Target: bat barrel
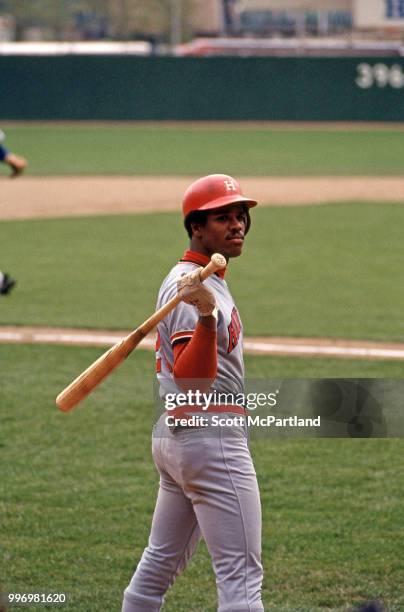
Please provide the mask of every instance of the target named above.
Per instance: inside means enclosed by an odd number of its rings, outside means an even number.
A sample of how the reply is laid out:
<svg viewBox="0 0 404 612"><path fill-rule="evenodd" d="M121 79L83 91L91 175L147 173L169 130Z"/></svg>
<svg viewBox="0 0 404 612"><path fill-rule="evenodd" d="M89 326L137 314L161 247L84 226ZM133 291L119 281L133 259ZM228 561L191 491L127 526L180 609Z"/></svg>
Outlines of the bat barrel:
<svg viewBox="0 0 404 612"><path fill-rule="evenodd" d="M56 398L56 403L60 410L66 412L70 410L91 393L93 389L101 383L134 349L144 337L145 335L140 329L136 329L102 355L63 390Z"/></svg>

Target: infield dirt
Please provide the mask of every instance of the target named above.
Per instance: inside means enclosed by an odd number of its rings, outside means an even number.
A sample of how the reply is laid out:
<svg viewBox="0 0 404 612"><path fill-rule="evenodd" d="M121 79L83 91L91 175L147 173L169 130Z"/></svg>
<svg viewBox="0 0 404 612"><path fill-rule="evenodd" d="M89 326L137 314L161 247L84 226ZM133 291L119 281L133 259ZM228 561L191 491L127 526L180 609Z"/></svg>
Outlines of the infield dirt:
<svg viewBox="0 0 404 612"><path fill-rule="evenodd" d="M17 180L11 180L4 176L1 179L0 219L20 219L139 213L179 210L183 193L194 177L87 177L36 177L24 176ZM264 206L288 206L349 201L404 202L404 177L353 177L333 176L326 177L239 177L244 192Z"/></svg>

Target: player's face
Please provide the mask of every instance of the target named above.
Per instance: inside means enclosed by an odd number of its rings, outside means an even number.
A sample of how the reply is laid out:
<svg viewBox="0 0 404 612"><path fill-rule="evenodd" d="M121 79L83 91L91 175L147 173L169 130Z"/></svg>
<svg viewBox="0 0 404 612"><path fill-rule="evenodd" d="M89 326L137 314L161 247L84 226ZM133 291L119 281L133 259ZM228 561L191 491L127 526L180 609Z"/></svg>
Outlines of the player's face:
<svg viewBox="0 0 404 612"><path fill-rule="evenodd" d="M247 223L247 216L243 206L240 203L214 210L208 214L207 223L203 226L199 226L199 233L200 243L207 255L211 255L216 252L220 253L227 258L236 257L240 255L242 251Z"/></svg>

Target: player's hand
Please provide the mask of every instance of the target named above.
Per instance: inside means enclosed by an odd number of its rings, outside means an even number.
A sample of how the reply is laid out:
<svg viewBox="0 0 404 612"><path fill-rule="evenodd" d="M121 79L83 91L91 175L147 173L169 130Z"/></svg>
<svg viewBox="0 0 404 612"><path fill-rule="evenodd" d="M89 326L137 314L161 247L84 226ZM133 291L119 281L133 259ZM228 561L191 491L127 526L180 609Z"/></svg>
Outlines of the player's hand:
<svg viewBox="0 0 404 612"><path fill-rule="evenodd" d="M28 164L26 159L19 155L12 153L8 153L4 160L8 164L12 170L10 177L14 178L20 175L24 171Z"/></svg>
<svg viewBox="0 0 404 612"><path fill-rule="evenodd" d="M177 290L183 301L194 306L198 309L200 316L208 316L212 314L216 306L215 298L213 292L202 283L200 279L201 266L194 271L180 277L177 281Z"/></svg>

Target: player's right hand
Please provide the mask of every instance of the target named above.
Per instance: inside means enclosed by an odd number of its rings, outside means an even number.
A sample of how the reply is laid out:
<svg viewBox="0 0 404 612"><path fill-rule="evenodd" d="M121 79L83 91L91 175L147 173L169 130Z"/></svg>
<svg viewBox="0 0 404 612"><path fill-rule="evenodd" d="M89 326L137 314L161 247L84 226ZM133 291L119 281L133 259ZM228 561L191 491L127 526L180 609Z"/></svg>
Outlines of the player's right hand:
<svg viewBox="0 0 404 612"><path fill-rule="evenodd" d="M208 316L212 314L216 306L216 302L213 292L200 281L200 272L204 268L200 267L192 272L182 275L177 281L177 290L184 302L192 305L198 309L200 316Z"/></svg>

